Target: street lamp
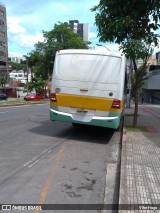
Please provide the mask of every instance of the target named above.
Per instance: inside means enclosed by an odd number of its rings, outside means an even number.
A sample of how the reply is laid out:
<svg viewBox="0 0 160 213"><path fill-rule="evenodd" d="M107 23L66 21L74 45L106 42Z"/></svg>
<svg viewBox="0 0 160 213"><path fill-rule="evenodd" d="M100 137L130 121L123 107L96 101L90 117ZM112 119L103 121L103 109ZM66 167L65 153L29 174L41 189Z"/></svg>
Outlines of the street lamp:
<svg viewBox="0 0 160 213"><path fill-rule="evenodd" d="M100 44L96 44L97 46L101 46L105 48L109 51L111 51L105 46Z"/></svg>

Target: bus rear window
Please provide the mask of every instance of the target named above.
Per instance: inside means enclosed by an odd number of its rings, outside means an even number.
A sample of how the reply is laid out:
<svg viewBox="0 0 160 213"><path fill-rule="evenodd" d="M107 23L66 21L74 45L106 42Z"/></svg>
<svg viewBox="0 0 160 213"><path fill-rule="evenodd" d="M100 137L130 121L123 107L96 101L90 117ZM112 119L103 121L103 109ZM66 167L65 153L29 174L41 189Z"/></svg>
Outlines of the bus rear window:
<svg viewBox="0 0 160 213"><path fill-rule="evenodd" d="M100 55L77 54L76 54L61 54L63 55L59 55L57 61L55 70L56 74L56 78L64 80L84 81L88 81L105 83L109 81L113 81L117 82L120 71L121 63L121 59L120 57L116 57Z"/></svg>

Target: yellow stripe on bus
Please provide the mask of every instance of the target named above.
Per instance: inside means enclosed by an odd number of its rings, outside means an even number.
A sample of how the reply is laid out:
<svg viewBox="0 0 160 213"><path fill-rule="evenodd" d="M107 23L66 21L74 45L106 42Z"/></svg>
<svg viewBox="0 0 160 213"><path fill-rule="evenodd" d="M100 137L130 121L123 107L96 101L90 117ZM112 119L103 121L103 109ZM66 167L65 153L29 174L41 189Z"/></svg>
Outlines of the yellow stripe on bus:
<svg viewBox="0 0 160 213"><path fill-rule="evenodd" d="M117 109L111 108L112 104L114 99L110 98L102 98L87 96L70 95L68 94L56 94L57 102L52 102L51 100L51 105L57 106L70 107L77 108L81 108L97 110L111 112L120 112L122 109L123 101L121 101L121 109Z"/></svg>

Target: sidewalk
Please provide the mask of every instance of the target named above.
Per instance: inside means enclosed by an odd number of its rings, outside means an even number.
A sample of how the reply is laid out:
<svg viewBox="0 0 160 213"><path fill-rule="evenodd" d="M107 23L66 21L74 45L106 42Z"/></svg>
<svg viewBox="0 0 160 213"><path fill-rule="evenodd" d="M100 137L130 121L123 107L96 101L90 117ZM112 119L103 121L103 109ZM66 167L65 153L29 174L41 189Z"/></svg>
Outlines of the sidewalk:
<svg viewBox="0 0 160 213"><path fill-rule="evenodd" d="M124 210L119 210L120 213L133 212L144 212L148 213L152 212L160 212L160 105L154 105L144 104L139 106L138 126L145 126L148 131L125 131L125 132L122 144L121 169L120 188L120 193L119 204L134 204L134 205L131 205L131 209L135 204L140 204L135 210L128 209ZM126 110L125 122L125 126L132 126L133 120L133 116L127 116L134 113L134 107ZM156 209L157 204L159 204L158 210L147 210L146 208L154 207L153 206L154 203ZM141 205L146 205L143 211L141 210L136 210L143 206Z"/></svg>

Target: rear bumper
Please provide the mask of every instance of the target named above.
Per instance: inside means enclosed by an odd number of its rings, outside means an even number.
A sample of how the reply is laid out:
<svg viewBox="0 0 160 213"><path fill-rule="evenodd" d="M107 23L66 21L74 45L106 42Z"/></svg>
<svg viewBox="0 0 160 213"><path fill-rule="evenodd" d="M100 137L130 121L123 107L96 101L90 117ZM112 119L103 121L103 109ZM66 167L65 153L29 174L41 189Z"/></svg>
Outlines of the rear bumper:
<svg viewBox="0 0 160 213"><path fill-rule="evenodd" d="M53 121L57 120L58 121L74 123L76 123L90 125L105 127L109 128L116 129L119 127L120 120L121 118L121 114L119 113L109 113L109 116L105 117L92 116L92 118L87 122L82 120L78 120L74 119L74 118L73 114L61 112L54 109L50 109L50 119Z"/></svg>

